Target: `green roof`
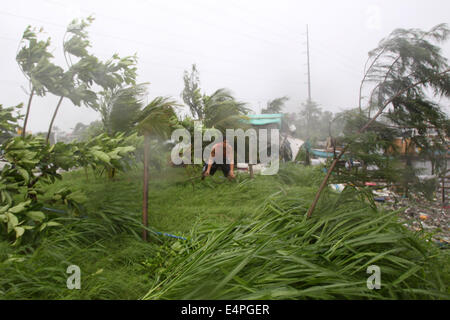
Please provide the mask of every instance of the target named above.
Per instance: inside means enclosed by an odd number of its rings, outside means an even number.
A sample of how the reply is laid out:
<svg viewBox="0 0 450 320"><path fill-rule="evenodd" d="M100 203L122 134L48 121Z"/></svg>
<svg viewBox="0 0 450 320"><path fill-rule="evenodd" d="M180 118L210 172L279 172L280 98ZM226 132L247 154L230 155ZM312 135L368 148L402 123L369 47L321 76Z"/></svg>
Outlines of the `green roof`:
<svg viewBox="0 0 450 320"><path fill-rule="evenodd" d="M245 115L250 119L245 119L244 121L253 125L263 125L275 123L281 126L281 122L282 120L283 114L258 114L254 115Z"/></svg>

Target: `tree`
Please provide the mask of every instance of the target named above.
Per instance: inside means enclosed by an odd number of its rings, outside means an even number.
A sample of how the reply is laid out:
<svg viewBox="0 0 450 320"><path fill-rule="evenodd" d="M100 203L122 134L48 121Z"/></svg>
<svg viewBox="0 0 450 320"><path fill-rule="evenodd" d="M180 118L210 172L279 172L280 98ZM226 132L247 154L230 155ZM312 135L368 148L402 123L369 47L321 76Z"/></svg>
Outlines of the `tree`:
<svg viewBox="0 0 450 320"><path fill-rule="evenodd" d="M99 108L102 118L102 129L107 135L112 136L120 132L128 134L135 129L136 120L139 116L140 110L143 105L143 97L146 92L145 84L138 85L134 85L122 88L120 87L108 89L100 93L100 99ZM115 168L110 168L107 175L112 179L115 175Z"/></svg>
<svg viewBox="0 0 450 320"><path fill-rule="evenodd" d="M268 101L267 103L267 107L266 109L262 109L261 112L263 114L272 114L281 113L282 110L285 106L286 101L290 100L289 99L289 97L283 96L284 97L277 98L273 100Z"/></svg>
<svg viewBox="0 0 450 320"><path fill-rule="evenodd" d="M73 140L80 142L86 141L91 139L92 138L101 134L104 133L104 127L101 121L97 120L93 121L87 125L86 125L82 123L77 123L71 135L72 135Z"/></svg>
<svg viewBox="0 0 450 320"><path fill-rule="evenodd" d="M4 108L0 105L0 137L6 136L7 141L0 143L1 160L7 162L0 171L0 231L5 231L7 237L12 239L12 234L15 233L16 244L23 239L23 234L29 230L35 235L48 227L60 225L56 221L47 221L47 217L41 210L46 204L61 201L68 206L69 212L79 211L76 193L66 187L50 194L50 200L39 197L42 185L53 183L58 179L62 179L60 171L79 167L122 170L127 168L135 148L136 134L125 137L124 132L110 137L105 134L96 137L87 142L68 143L60 142L50 146L48 140L55 114L52 120L46 141L43 136L25 134L33 95L44 96L47 92L70 98L74 104L96 102L96 94L88 89L94 84L106 89L113 89L119 84L134 84L135 70L135 57L121 59L115 54L111 60L103 62L92 56L82 58L65 71L51 62L52 55L48 51L50 39L44 41L38 40L38 34L44 31L28 27L23 35L16 58L20 68L29 81L30 89L25 119L21 137L14 136L14 131L17 127L17 121L22 117L13 115L14 108ZM86 99L86 92L95 98L91 100ZM83 125L77 125L77 130L83 130ZM74 89L69 86L76 83Z"/></svg>
<svg viewBox="0 0 450 320"><path fill-rule="evenodd" d="M373 107L377 112L358 130L357 135L365 132L377 119L388 108L388 118L395 123L401 124L405 122L412 126L421 128L423 123L430 123L441 129L443 124L449 124L444 115L437 106L427 98L426 89L430 89L436 96L450 96L450 69L447 63L447 59L441 55L441 49L435 44L446 40L450 34L448 27L444 23L436 26L427 32L416 29L396 29L373 50L369 54L376 61L367 73L367 79L375 84L369 99L368 108L369 115ZM338 161L349 148L351 144L348 144L332 163L308 211L307 216L311 216L320 197L321 193L325 187Z"/></svg>
<svg viewBox="0 0 450 320"><path fill-rule="evenodd" d="M148 194L149 172L148 168L150 148L150 140L153 138L157 139L169 137L173 128L177 125L178 121L176 114L173 108L178 105L175 101L162 97L157 97L144 108L137 119L137 127L139 131L144 137L144 162L143 185L143 213L142 217L143 225L144 226L142 236L144 241L147 241L148 214Z"/></svg>
<svg viewBox="0 0 450 320"><path fill-rule="evenodd" d="M56 107L49 125L46 140L48 144L52 129L55 119L63 100L66 97L70 99L75 105L79 106L82 102L87 105L95 108L96 94L88 89L88 85L77 82L77 75L71 67L70 61L72 61L70 56L81 58L88 56L87 48L90 46L87 33L84 29L90 25L94 19L92 17L88 17L85 21L83 18L79 24L77 20L73 20L68 27L64 36L63 47L63 53L69 70L60 72L58 81L56 86L49 91L53 94L59 97ZM67 35L71 35L69 39L65 40Z"/></svg>
<svg viewBox="0 0 450 320"><path fill-rule="evenodd" d="M121 58L115 53L110 60L103 62L88 52L87 48L91 46L86 28L90 26L94 19L92 16L79 21L76 19L71 22L68 27L64 39L64 56L69 69L60 75L59 85L49 91L59 97L58 103L56 107L49 126L47 137L47 142L51 133L53 124L61 104L65 97L69 98L76 106L84 105L94 109L98 109L98 98L96 93L92 90L92 86L95 84L101 87L104 91L113 95L119 91L119 89L126 85L134 85L136 77L136 56ZM77 63L73 63L74 59L78 59Z"/></svg>
<svg viewBox="0 0 450 320"><path fill-rule="evenodd" d="M247 108L245 103L237 101L229 90L223 88L216 90L211 96L203 95L202 99L204 119L205 126L208 128L215 128L225 133L225 130L231 128L239 128L243 127L242 116L248 113L249 109Z"/></svg>
<svg viewBox="0 0 450 320"><path fill-rule="evenodd" d="M19 128L17 121L23 118L19 115L14 116L13 112L15 111L19 114L19 110L23 107L23 103L13 107L5 108L0 104L0 145L6 141L10 138L13 137Z"/></svg>
<svg viewBox="0 0 450 320"><path fill-rule="evenodd" d="M193 64L190 74L185 70L183 78L184 84L184 88L181 95L185 104L188 106L193 116L199 119L203 119L204 114L201 98L202 96L200 92L200 86L199 73L197 69L195 64Z"/></svg>
<svg viewBox="0 0 450 320"><path fill-rule="evenodd" d="M109 134L113 134L117 132L128 132L133 129L136 119L139 115L144 103L143 99L147 91L145 86L148 84L144 83L125 87L121 87L111 90L103 91L100 96L99 111L100 111L105 132Z"/></svg>
<svg viewBox="0 0 450 320"><path fill-rule="evenodd" d="M300 112L300 116L303 118L304 122L304 127L306 130L305 137L307 140L311 138L312 138L313 134L312 135L313 128L317 127L321 113L321 109L319 107L317 103L311 100L308 100L304 103L302 103L302 109Z"/></svg>
<svg viewBox="0 0 450 320"><path fill-rule="evenodd" d="M45 95L47 88L45 87L55 87L57 82L56 79L60 77L62 72L62 69L55 66L50 60L54 56L48 51L51 43L50 38L44 41L38 39L38 34L43 33L43 28L39 29L28 26L24 32L19 45L19 49L16 56L16 60L20 69L29 82L29 95L24 122L22 130L22 137L25 137L26 131L32 100L35 95L41 96Z"/></svg>
<svg viewBox="0 0 450 320"><path fill-rule="evenodd" d="M220 129L233 128L239 126L240 122L240 116L244 114L248 113L249 109L244 105L246 104L236 100L228 89L222 88L216 90L213 94L209 95L201 93L199 74L195 64L192 67L191 73L185 71L184 76L184 88L182 94L183 100L190 110L194 118L199 120L203 120L207 128L213 128Z"/></svg>
<svg viewBox="0 0 450 320"><path fill-rule="evenodd" d="M388 183L401 180L401 176L404 172L399 165L399 150L394 140L401 134L399 130L390 126L386 119L380 119L374 122L371 127L361 134L357 131L370 119L365 115L359 113L359 109L354 109L341 114L345 119L345 124L343 130L343 136L336 139L342 145L350 145L345 156L349 161L353 160L357 160L361 162L361 168L357 167L355 171L351 168L341 171L335 179L337 183L347 182L351 181L353 185L365 188L365 181L373 181L378 179L382 179ZM373 166L377 168L376 170L367 170L368 166Z"/></svg>

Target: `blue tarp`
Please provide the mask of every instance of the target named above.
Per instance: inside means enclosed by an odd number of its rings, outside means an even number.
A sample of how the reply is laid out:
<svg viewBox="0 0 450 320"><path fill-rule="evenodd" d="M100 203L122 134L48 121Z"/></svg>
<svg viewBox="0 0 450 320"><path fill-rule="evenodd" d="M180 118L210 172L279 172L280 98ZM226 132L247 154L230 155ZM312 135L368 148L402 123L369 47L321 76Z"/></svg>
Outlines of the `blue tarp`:
<svg viewBox="0 0 450 320"><path fill-rule="evenodd" d="M325 158L331 158L335 155L332 152L328 152L316 150L314 149L310 149L310 153L318 157Z"/></svg>

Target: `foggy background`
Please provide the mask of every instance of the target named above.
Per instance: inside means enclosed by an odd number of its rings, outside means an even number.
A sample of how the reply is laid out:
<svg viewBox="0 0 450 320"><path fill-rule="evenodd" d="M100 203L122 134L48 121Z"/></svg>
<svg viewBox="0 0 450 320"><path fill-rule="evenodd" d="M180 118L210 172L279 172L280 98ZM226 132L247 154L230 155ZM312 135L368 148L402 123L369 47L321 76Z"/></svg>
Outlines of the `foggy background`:
<svg viewBox="0 0 450 320"><path fill-rule="evenodd" d="M334 112L357 107L359 88L368 51L376 47L379 41L396 28L419 28L427 30L439 23L450 22L450 2L446 0L342 1L244 0L213 1L209 0L132 0L122 1L90 0L17 0L0 2L0 104L6 107L27 101L27 96L21 87L29 88L15 60L15 56L21 36L27 25L43 27L52 40L52 48L56 63L66 69L61 46L66 27L71 20L92 14L97 18L88 30L92 45L91 52L103 60L117 52L121 57L138 53L138 83L150 81L148 101L157 96L171 96L182 102L180 95L183 88L183 70L189 70L194 62L199 70L202 91L209 94L222 87L229 88L238 100L246 102L255 113L259 113L268 100L289 95L286 112L298 112L307 97L306 24L309 24L312 97L323 109ZM70 132L78 121L87 124L100 118L99 113L85 107L76 107L66 98L54 123L59 128ZM58 98L48 94L45 98L35 97L32 104L28 132L46 131ZM442 45L445 56L450 57L450 41ZM448 101L441 101L448 112Z"/></svg>

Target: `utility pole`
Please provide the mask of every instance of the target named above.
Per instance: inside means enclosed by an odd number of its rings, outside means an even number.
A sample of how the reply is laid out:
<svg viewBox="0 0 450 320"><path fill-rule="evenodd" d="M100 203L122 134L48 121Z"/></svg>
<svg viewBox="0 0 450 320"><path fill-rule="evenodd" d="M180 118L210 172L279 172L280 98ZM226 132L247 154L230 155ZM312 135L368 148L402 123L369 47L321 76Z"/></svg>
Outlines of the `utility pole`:
<svg viewBox="0 0 450 320"><path fill-rule="evenodd" d="M311 103L311 88L310 69L310 61L309 42L309 32L308 23L306 26L307 46L307 60L308 80L308 100L306 104L306 107L308 107L308 104ZM306 151L305 164L309 166L310 164L310 158L309 149L307 146ZM310 132L308 130L307 135L307 144L309 145ZM310 123L307 123L307 127L309 127Z"/></svg>
<svg viewBox="0 0 450 320"><path fill-rule="evenodd" d="M309 46L309 34L308 25L306 25L307 46L307 59L308 77L308 101L311 101L311 87L310 70L310 63Z"/></svg>

